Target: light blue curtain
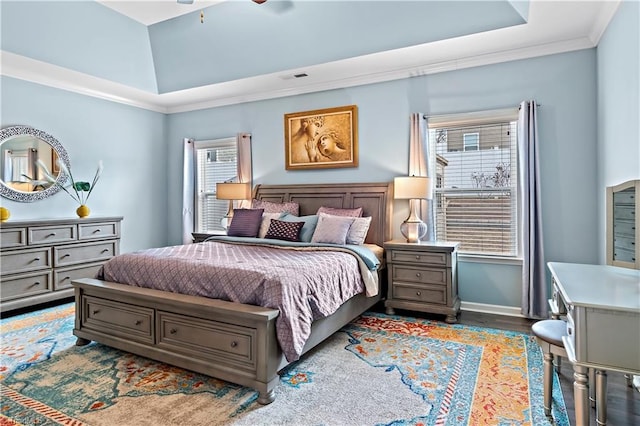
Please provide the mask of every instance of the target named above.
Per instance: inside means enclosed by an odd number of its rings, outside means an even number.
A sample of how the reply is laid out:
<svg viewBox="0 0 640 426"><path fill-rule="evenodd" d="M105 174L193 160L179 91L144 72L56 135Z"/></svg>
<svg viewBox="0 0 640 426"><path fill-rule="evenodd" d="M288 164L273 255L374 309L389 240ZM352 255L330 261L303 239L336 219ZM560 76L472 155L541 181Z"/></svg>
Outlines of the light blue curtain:
<svg viewBox="0 0 640 426"><path fill-rule="evenodd" d="M523 252L522 303L521 310L523 315L528 318L546 318L548 314L548 289L546 281L545 266L543 247L540 177L538 153L537 106L534 100L521 102L520 106L518 124L518 158L519 182L521 239Z"/></svg>
<svg viewBox="0 0 640 426"><path fill-rule="evenodd" d="M192 237L191 233L194 231L195 197L195 145L193 139L184 138L183 143L183 197L182 220L182 240L184 245L192 242Z"/></svg>
<svg viewBox="0 0 640 426"><path fill-rule="evenodd" d="M426 118L422 113L412 113L410 119L411 128L410 133L409 166L409 176L418 176L429 177L435 180L435 172L431 172L435 164L432 158L429 142ZM427 233L422 238L423 241L436 241L435 224L435 211L432 199L420 201L418 213L420 217L427 225Z"/></svg>

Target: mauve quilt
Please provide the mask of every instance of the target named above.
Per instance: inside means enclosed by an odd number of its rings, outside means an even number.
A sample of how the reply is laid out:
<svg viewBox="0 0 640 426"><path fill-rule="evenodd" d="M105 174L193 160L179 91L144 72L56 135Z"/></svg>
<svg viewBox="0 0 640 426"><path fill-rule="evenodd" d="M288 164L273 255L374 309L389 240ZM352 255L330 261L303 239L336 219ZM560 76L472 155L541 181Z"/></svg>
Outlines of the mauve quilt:
<svg viewBox="0 0 640 426"><path fill-rule="evenodd" d="M257 245L237 244L229 242L206 242L144 250L116 256L103 265L98 275L98 279L172 292L200 296L277 309L281 311L276 321L277 337L286 359L291 362L298 359L309 336L313 320L331 315L347 300L357 294L365 292L365 286L361 273L361 263L356 254L338 250L333 251L323 247L318 250Z"/></svg>

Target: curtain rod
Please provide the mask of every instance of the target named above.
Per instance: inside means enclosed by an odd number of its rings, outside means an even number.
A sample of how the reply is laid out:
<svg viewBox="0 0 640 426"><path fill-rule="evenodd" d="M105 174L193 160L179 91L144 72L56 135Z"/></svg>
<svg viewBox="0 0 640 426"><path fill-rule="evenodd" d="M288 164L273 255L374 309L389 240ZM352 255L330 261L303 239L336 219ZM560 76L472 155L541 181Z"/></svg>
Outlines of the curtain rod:
<svg viewBox="0 0 640 426"><path fill-rule="evenodd" d="M489 110L475 111L468 112L452 113L429 115L423 114L423 117L425 120L433 117L444 116L462 115L471 114L483 114L508 110L512 108L513 107L508 107L504 108L501 108ZM541 107L541 104L537 103L536 104L537 107ZM520 105L518 105L517 108L520 109Z"/></svg>

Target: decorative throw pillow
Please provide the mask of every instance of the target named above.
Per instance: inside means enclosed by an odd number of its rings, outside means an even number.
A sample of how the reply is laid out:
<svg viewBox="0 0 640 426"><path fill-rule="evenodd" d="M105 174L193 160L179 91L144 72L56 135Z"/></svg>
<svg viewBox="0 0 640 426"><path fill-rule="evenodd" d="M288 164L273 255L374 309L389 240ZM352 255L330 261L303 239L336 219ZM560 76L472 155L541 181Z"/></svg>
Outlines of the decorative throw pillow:
<svg viewBox="0 0 640 426"><path fill-rule="evenodd" d="M301 230L305 222L289 222L283 221L276 219L272 219L268 230L265 238L272 239L276 239L290 241L300 241L299 236Z"/></svg>
<svg viewBox="0 0 640 426"><path fill-rule="evenodd" d="M366 238L371 223L372 217L359 217L355 218L350 228L346 238L346 243L359 245L363 244Z"/></svg>
<svg viewBox="0 0 640 426"><path fill-rule="evenodd" d="M231 236L246 237L257 237L262 219L263 209L236 209L234 212L231 223L227 231L227 235Z"/></svg>
<svg viewBox="0 0 640 426"><path fill-rule="evenodd" d="M322 206L318 209L317 214L324 213L336 216L360 217L361 217L363 211L362 207L354 208L337 208Z"/></svg>
<svg viewBox="0 0 640 426"><path fill-rule="evenodd" d="M324 213L320 213L319 216L318 223L314 232L311 242L316 243L345 244L346 242L346 237L354 220L354 217L343 217L331 215Z"/></svg>
<svg viewBox="0 0 640 426"><path fill-rule="evenodd" d="M299 236L301 242L310 242L318 222L318 216L316 215L300 216L300 217L292 215L288 213L285 213L278 219L282 221L292 222L303 221L304 223Z"/></svg>
<svg viewBox="0 0 640 426"><path fill-rule="evenodd" d="M253 199L252 202L252 208L257 209L263 209L267 213L280 213L287 212L296 216L299 214L299 204L294 202L276 203L268 201Z"/></svg>
<svg viewBox="0 0 640 426"><path fill-rule="evenodd" d="M272 219L277 219L283 214L281 213L263 213L258 235L259 238L265 238L265 236L269 228Z"/></svg>

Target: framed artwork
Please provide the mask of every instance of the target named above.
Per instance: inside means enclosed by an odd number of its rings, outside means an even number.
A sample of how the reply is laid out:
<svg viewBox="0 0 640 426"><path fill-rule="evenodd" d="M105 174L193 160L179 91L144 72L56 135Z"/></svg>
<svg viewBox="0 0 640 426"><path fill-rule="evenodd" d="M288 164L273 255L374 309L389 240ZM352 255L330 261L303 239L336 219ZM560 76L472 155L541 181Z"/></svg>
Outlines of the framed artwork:
<svg viewBox="0 0 640 426"><path fill-rule="evenodd" d="M357 116L357 105L350 105L333 108L300 112L285 114L284 119L285 147L285 170L294 170L328 168L358 167Z"/></svg>

